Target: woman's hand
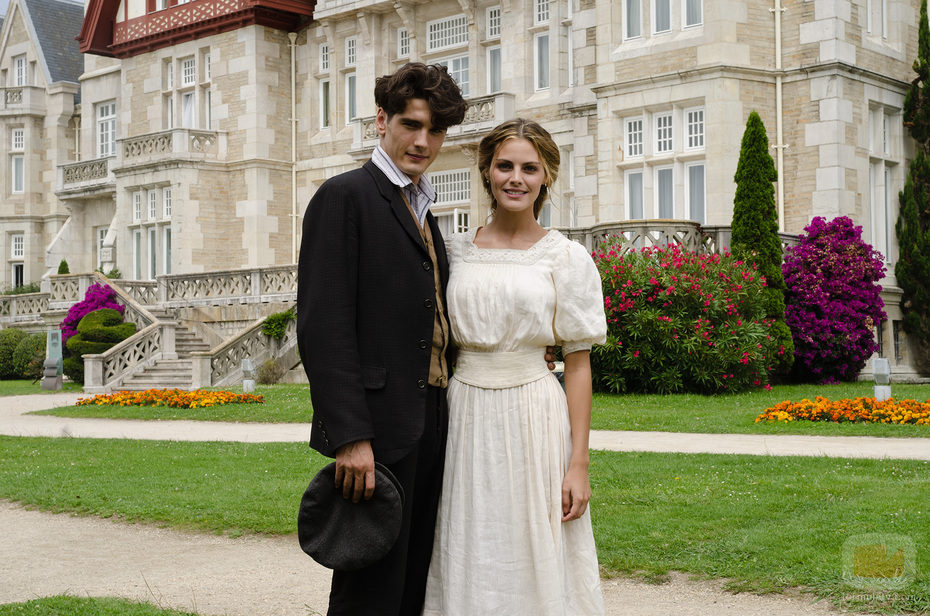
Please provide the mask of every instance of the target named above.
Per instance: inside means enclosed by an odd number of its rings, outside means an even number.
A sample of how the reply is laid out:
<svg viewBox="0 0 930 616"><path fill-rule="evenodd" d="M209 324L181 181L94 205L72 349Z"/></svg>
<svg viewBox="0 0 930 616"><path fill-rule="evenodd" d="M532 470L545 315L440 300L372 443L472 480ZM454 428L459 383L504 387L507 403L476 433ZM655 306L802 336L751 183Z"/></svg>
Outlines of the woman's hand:
<svg viewBox="0 0 930 616"><path fill-rule="evenodd" d="M587 465L575 464L570 466L563 480L562 487L562 522L578 519L586 510L591 494Z"/></svg>

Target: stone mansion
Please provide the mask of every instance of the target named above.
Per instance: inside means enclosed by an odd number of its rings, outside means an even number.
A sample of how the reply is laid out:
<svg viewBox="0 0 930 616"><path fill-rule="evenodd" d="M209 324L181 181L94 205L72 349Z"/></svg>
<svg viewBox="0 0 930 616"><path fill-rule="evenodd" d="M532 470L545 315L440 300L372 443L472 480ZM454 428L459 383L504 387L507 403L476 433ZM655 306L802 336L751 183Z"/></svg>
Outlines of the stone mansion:
<svg viewBox="0 0 930 616"><path fill-rule="evenodd" d="M758 111L766 125L779 176L776 193L780 227L785 234L799 234L813 216L850 216L888 261L884 298L889 319L878 328L884 354L907 370L907 353L893 272L897 202L913 147L902 128L901 109L917 52L918 0L143 0L12 0L0 30L0 196L0 288L47 279L65 258L72 272L119 269L124 279L151 280L164 276L294 264L303 211L316 188L327 178L360 165L375 147L373 80L412 60L446 65L470 103L464 124L452 129L429 175L439 194L433 211L448 233L483 223L488 211L474 159L478 142L496 123L518 115L539 120L562 148L561 175L541 216L544 225L573 230L590 241L606 228L649 236L652 229L723 229L730 224L741 137L750 111Z"/></svg>

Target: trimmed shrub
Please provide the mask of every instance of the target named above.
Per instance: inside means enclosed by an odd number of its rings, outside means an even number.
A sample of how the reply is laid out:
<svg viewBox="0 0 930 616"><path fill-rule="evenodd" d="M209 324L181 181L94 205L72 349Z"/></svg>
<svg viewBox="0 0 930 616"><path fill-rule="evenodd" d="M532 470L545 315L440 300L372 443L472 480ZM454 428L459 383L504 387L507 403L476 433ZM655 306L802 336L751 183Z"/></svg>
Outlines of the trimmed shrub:
<svg viewBox="0 0 930 616"><path fill-rule="evenodd" d="M30 379L36 381L42 377L46 352L46 334L34 333L23 338L14 350L12 358L14 372L23 378Z"/></svg>
<svg viewBox="0 0 930 616"><path fill-rule="evenodd" d="M272 359L268 359L261 364L257 370L256 381L259 384L268 385L278 383L286 374L287 370L279 361Z"/></svg>
<svg viewBox="0 0 930 616"><path fill-rule="evenodd" d="M713 393L730 392L768 385L768 376L783 349L770 336L771 321L765 319L764 298L765 281L755 267L729 255L690 253L676 246L649 248L622 254L616 244L609 243L594 255L602 279L608 327L608 342L592 349L592 367L595 390L614 393L635 392L665 393L682 392Z"/></svg>
<svg viewBox="0 0 930 616"><path fill-rule="evenodd" d="M269 315L262 324L262 333L278 340L283 339L286 333L287 327L290 321L296 320L295 307L292 307L287 310Z"/></svg>
<svg viewBox="0 0 930 616"><path fill-rule="evenodd" d="M63 361L65 374L75 382L82 383L84 379L83 355L96 354L102 353L116 344L136 333L136 327L134 323L122 321L122 314L115 309L103 308L87 314L79 322L77 328L78 333L69 338L66 345L70 355Z"/></svg>
<svg viewBox="0 0 930 616"><path fill-rule="evenodd" d="M878 349L872 329L885 318L880 283L884 270L882 255L861 239L862 228L854 225L850 218L843 216L828 222L822 217L815 217L800 236L800 245L788 249L783 269L787 286L786 320L794 338L795 355L794 376L799 380L829 383L854 380L869 358Z"/></svg>
<svg viewBox="0 0 930 616"><path fill-rule="evenodd" d="M62 259L58 267L57 274L62 275L69 274L70 272L68 264L66 260Z"/></svg>
<svg viewBox="0 0 930 616"><path fill-rule="evenodd" d="M71 307L60 325L62 336L62 343L65 348L68 340L77 333L78 323L89 313L102 308L107 308L116 310L122 315L125 308L116 301L117 294L111 287L100 284L93 284L86 290L84 299Z"/></svg>
<svg viewBox="0 0 930 616"><path fill-rule="evenodd" d="M28 337L28 334L23 330L15 328L7 328L0 331L0 379L11 379L20 378L20 376L14 368L13 355L16 348L22 340Z"/></svg>

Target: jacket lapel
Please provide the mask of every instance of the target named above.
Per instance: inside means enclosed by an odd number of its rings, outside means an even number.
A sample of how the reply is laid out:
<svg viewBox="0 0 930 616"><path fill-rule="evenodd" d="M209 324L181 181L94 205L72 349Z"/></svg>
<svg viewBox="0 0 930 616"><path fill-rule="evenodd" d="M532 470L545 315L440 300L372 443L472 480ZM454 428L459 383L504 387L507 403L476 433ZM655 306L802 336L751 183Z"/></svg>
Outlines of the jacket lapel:
<svg viewBox="0 0 930 616"><path fill-rule="evenodd" d="M428 252L419 230L401 196L399 188L390 182L384 174L369 160L363 166L372 176L381 195L389 203L392 210L399 223L408 235L424 252Z"/></svg>

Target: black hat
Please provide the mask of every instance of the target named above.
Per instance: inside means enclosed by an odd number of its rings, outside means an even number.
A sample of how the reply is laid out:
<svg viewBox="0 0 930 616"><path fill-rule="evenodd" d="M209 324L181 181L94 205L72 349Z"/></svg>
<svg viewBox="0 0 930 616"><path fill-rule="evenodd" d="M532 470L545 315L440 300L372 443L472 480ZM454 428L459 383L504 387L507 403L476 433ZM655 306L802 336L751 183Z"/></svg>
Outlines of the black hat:
<svg viewBox="0 0 930 616"><path fill-rule="evenodd" d="M340 570L356 570L372 564L386 555L396 542L401 527L404 494L402 487L392 473L380 463L375 462L375 488L372 498L355 503L343 497L342 488L335 488L335 461L322 469L311 481L301 500L298 517L298 537L302 550L325 567Z"/></svg>

